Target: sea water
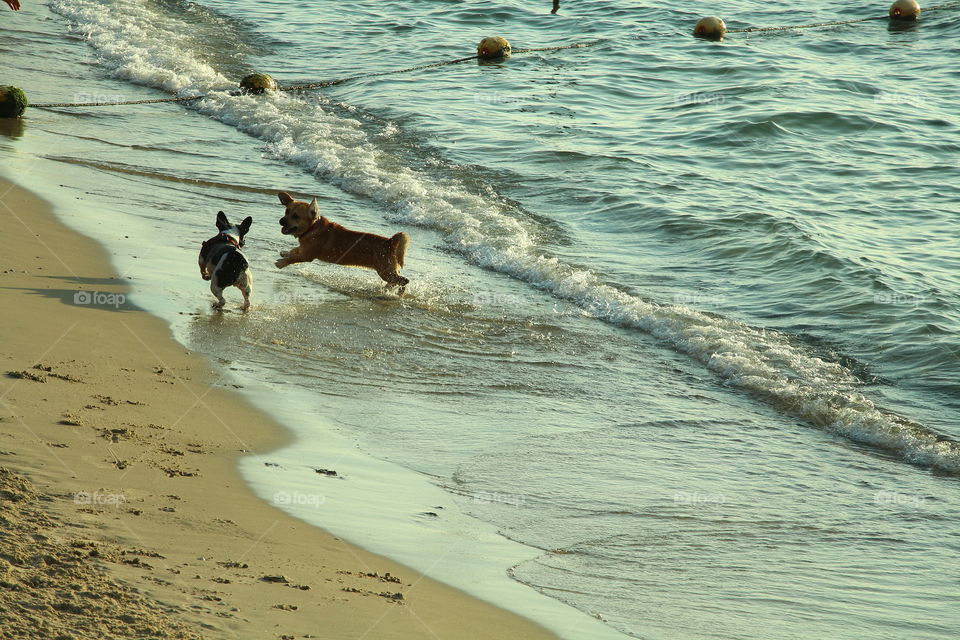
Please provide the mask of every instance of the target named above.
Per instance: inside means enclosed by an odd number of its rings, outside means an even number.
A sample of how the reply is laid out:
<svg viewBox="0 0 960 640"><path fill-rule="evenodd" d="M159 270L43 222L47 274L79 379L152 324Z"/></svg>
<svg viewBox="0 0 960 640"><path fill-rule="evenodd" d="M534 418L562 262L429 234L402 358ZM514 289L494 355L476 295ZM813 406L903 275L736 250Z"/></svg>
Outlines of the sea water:
<svg viewBox="0 0 960 640"><path fill-rule="evenodd" d="M960 10L931 11L907 27L876 21L838 28L771 34L734 34L720 44L689 37L695 19L722 11L730 28L805 23L884 15L886 6L847 1L821 6L762 2L648 4L568 1L552 16L547 1L288 2L145 0L55 0L2 16L3 82L22 86L34 102L107 101L204 94L196 103L31 111L0 138L4 173L54 201L63 220L103 243L131 287L131 302L167 320L181 343L211 358L222 378L294 431L297 441L288 449L244 459L241 470L259 495L314 525L549 626L566 638L953 638L959 625L960 285L956 31ZM314 263L276 270L272 260L293 242L279 233L279 190L317 199L325 215L354 229L412 235L404 274L413 281L405 298L385 295L375 273ZM254 309L241 315L236 290L225 314L214 313L194 261L218 211L255 220L246 244L255 278ZM520 54L497 64L471 62L344 83L318 92L232 96L238 77L257 69L290 86L464 57L486 35L505 35L517 49L587 42L587 48Z"/></svg>

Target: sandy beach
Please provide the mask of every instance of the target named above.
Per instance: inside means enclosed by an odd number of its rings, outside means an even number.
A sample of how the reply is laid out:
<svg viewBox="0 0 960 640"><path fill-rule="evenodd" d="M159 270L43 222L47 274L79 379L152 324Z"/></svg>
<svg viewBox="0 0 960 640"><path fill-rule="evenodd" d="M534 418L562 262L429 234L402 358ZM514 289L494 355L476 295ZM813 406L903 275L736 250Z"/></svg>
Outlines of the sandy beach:
<svg viewBox="0 0 960 640"><path fill-rule="evenodd" d="M126 302L126 284L113 273L102 248L58 223L46 202L8 182L0 181L0 216L5 232L0 268L3 308L0 325L4 338L0 390L0 638L486 638L553 638L535 625L296 520L250 493L235 469L238 456L263 454L285 443L285 430L243 402L241 392L220 384L206 362L173 341L164 323ZM197 295L205 295L205 285L198 280Z"/></svg>

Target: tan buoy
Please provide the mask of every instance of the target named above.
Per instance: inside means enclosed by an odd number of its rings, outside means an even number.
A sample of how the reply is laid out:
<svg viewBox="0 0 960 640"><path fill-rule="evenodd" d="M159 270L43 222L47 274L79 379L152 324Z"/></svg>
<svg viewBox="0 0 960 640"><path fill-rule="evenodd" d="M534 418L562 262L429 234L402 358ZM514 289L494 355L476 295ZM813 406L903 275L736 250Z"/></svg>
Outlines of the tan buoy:
<svg viewBox="0 0 960 640"><path fill-rule="evenodd" d="M278 88L278 84L270 75L262 73L253 73L242 78L239 84L242 93L258 95L268 91L276 91Z"/></svg>
<svg viewBox="0 0 960 640"><path fill-rule="evenodd" d="M482 60L492 60L510 57L512 52L511 46L505 38L498 36L493 37L487 37L482 39L477 48L477 56Z"/></svg>
<svg viewBox="0 0 960 640"><path fill-rule="evenodd" d="M720 17L703 17L697 22L693 31L693 36L711 40L721 40L727 32L726 26L724 22Z"/></svg>
<svg viewBox="0 0 960 640"><path fill-rule="evenodd" d="M24 113L29 103L23 91L17 87L6 85L0 87L0 118L19 118Z"/></svg>
<svg viewBox="0 0 960 640"><path fill-rule="evenodd" d="M890 6L889 15L891 19L897 20L914 21L920 19L921 9L919 3L915 0L897 0Z"/></svg>

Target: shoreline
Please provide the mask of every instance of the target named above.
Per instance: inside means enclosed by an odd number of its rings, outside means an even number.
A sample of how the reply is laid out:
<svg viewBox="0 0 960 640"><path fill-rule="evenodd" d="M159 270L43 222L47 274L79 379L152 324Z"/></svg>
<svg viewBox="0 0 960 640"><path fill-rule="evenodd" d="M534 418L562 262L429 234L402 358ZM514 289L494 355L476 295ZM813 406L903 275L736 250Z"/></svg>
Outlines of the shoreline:
<svg viewBox="0 0 960 640"><path fill-rule="evenodd" d="M552 634L530 621L426 577L405 566L353 546L319 528L307 524L256 497L240 476L237 459L244 454L270 452L292 441L292 434L230 390L217 388L217 377L202 355L190 353L173 339L164 321L125 303L126 283L115 275L104 249L93 240L69 230L38 197L0 177L0 220L6 223L8 248L0 258L0 276L6 301L0 325L9 337L0 386L0 465L28 478L48 500L40 500L43 512L60 524L52 537L67 545L83 541L123 548L122 561L89 560L100 570L167 610L170 619L210 638L327 637L407 638L424 636L554 638ZM76 299L77 292L93 290L99 295ZM2 593L7 604L18 601L15 594Z"/></svg>

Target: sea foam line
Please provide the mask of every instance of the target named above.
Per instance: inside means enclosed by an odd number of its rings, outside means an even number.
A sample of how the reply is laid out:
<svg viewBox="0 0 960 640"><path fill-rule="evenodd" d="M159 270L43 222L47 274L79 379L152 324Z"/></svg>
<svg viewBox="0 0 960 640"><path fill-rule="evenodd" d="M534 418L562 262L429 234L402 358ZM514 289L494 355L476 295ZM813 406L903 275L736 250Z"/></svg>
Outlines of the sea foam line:
<svg viewBox="0 0 960 640"><path fill-rule="evenodd" d="M183 36L194 26L172 14L163 14L139 0L114 0L110 2L53 0L52 8L75 23L75 29L85 36L117 78L170 91L213 92L191 107L266 142L268 153L278 160L298 165L345 190L379 202L398 222L430 228L442 234L448 245L476 265L511 276L573 303L603 321L648 332L696 359L729 384L755 394L780 410L852 439L898 453L905 460L960 474L960 444L943 440L928 429L883 410L857 390L860 381L841 365L818 358L785 336L721 317L710 316L680 305L662 305L626 293L605 282L593 272L564 263L536 244L533 231L496 198L472 193L456 182L439 182L425 174L403 166L373 143L358 121L334 115L318 101L280 94L260 96L230 96L231 81L211 66L198 60L191 41Z"/></svg>

